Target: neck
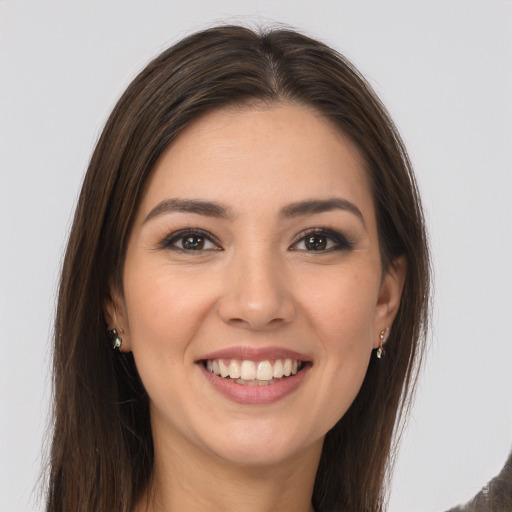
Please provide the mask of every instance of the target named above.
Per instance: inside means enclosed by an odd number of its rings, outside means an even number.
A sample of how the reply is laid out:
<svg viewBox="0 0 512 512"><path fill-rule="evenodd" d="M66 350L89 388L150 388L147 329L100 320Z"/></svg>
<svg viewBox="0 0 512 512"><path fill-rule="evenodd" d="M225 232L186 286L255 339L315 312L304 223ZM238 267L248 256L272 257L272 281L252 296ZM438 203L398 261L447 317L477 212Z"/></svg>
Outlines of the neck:
<svg viewBox="0 0 512 512"><path fill-rule="evenodd" d="M299 454L276 464L247 466L226 461L213 454L206 454L191 446L163 446L155 441L155 463L151 481L134 512L169 512L185 510L200 510L204 512L215 512L222 510L228 512L269 512L277 510L284 512L313 512L311 501L315 477L322 446L322 440L314 445L306 448Z"/></svg>

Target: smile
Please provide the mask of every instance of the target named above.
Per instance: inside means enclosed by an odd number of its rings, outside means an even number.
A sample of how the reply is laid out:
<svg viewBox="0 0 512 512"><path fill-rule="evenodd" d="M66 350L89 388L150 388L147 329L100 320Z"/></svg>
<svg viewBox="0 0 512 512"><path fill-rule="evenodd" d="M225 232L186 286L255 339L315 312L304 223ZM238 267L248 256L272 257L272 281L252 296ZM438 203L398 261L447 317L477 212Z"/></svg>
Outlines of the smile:
<svg viewBox="0 0 512 512"><path fill-rule="evenodd" d="M283 348L273 347L262 347L258 348L244 346L227 348L205 355L196 361L204 376L216 391L229 400L244 405L261 405L270 404L281 400L297 391L305 380L312 367L313 363L309 357L303 354Z"/></svg>
<svg viewBox="0 0 512 512"><path fill-rule="evenodd" d="M274 384L281 379L295 375L301 370L303 363L297 360L288 358L283 359L255 361L249 360L221 359L208 359L205 363L206 369L210 372L225 379L229 379L238 384L247 385L265 385Z"/></svg>

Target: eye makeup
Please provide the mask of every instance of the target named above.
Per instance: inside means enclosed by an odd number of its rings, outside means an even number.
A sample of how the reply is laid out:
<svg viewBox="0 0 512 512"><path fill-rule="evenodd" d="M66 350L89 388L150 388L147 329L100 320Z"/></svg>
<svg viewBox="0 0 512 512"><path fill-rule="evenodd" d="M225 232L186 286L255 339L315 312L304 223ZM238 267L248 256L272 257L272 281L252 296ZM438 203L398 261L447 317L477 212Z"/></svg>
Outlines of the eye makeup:
<svg viewBox="0 0 512 512"><path fill-rule="evenodd" d="M167 237L163 239L157 247L161 249L169 249L174 251L187 252L219 251L223 250L216 238L211 233L199 228L186 228L170 233Z"/></svg>
<svg viewBox="0 0 512 512"><path fill-rule="evenodd" d="M345 250L352 250L355 243L343 234L335 230L323 227L321 228L311 228L304 230L295 237L295 240L290 247L290 250L297 251L320 252L318 253Z"/></svg>
<svg viewBox="0 0 512 512"><path fill-rule="evenodd" d="M336 230L323 227L315 227L303 230L295 236L293 241L288 250L295 251L318 253L323 253L337 251L347 251L352 250L354 246L354 242L345 235ZM200 228L185 228L173 232L168 235L158 244L158 248L188 253L210 251L219 251L223 250L217 238L211 233Z"/></svg>

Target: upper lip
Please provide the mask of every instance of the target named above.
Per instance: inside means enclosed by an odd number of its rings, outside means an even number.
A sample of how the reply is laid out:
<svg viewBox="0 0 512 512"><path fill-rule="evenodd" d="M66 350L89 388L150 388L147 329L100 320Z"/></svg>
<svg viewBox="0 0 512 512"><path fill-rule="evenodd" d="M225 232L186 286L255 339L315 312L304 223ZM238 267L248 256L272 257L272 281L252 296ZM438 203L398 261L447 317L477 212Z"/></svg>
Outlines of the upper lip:
<svg viewBox="0 0 512 512"><path fill-rule="evenodd" d="M201 361L219 359L227 359L250 360L257 361L283 359L289 359L306 362L312 360L304 354L286 348L273 346L263 347L240 346L236 346L217 350L200 357L197 362Z"/></svg>

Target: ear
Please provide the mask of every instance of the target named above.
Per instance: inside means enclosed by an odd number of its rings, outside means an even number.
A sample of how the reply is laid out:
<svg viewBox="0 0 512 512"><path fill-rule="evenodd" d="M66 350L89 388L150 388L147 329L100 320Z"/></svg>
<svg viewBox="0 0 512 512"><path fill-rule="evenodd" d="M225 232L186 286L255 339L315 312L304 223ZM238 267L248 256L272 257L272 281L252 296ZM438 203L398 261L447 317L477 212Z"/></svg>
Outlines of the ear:
<svg viewBox="0 0 512 512"><path fill-rule="evenodd" d="M385 331L384 343L386 341L399 308L407 271L407 262L405 256L400 256L392 262L382 280L376 309L376 313L374 326L373 347L376 348L380 346L380 339L379 334L383 331Z"/></svg>
<svg viewBox="0 0 512 512"><path fill-rule="evenodd" d="M110 293L105 299L103 306L104 315L108 330L116 329L120 338L122 339L122 343L119 349L122 352L127 352L131 351L130 335L129 330L128 319L126 313L126 306L122 296L115 287L111 287Z"/></svg>

